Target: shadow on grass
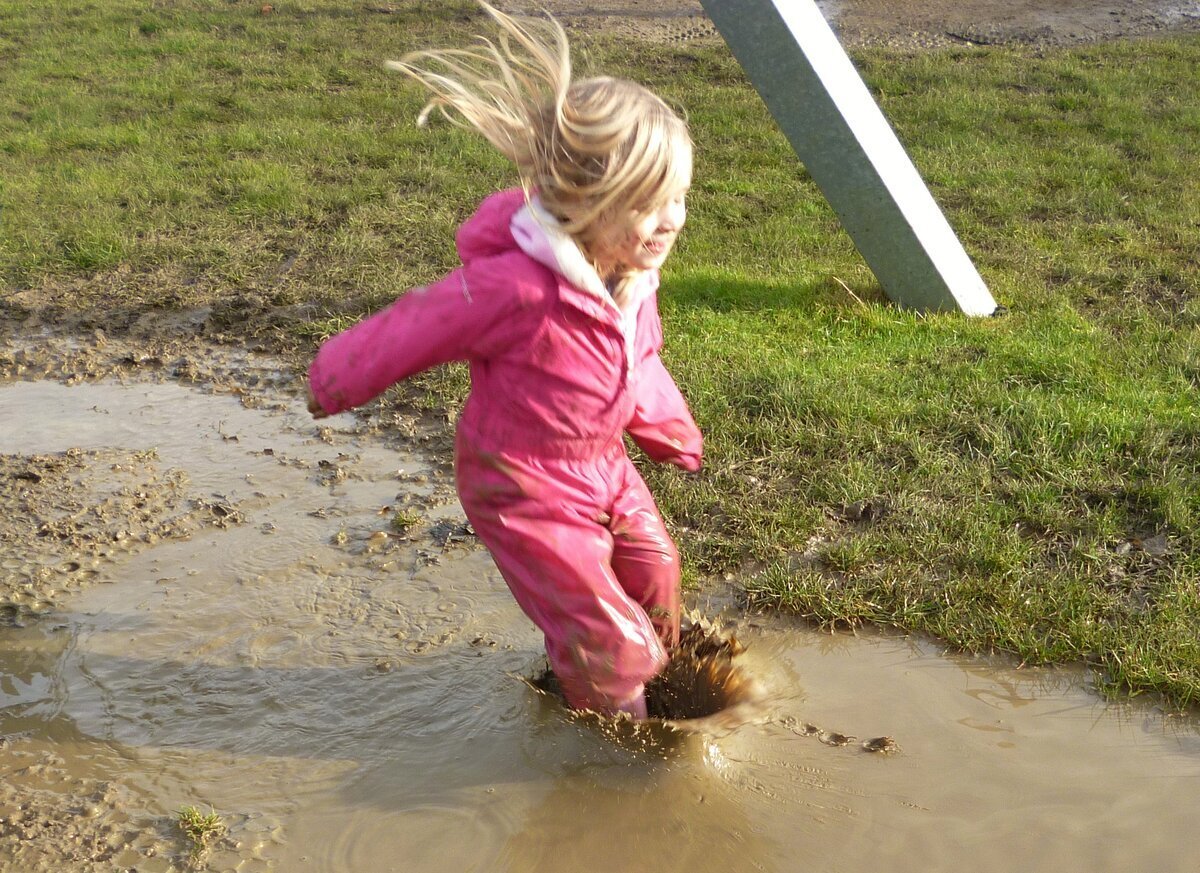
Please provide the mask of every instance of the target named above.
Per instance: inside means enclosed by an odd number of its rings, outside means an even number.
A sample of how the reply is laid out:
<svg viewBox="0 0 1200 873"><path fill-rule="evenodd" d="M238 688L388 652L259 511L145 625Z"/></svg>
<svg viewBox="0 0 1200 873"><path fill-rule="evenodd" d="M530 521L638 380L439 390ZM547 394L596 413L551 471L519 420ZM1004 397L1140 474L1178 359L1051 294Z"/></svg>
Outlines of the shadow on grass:
<svg viewBox="0 0 1200 873"><path fill-rule="evenodd" d="M830 276L815 277L796 282L774 281L754 281L714 272L690 271L665 276L659 300L684 308L705 309L715 312L756 312L776 310L861 309L892 305L877 282L855 279L846 281Z"/></svg>

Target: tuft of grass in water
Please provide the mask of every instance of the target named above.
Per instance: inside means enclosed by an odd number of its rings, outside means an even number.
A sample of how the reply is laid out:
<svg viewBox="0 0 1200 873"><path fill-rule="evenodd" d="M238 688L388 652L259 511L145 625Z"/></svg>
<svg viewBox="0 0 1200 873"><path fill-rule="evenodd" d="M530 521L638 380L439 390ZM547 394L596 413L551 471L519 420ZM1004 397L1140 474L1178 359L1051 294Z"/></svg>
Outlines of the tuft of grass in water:
<svg viewBox="0 0 1200 873"><path fill-rule="evenodd" d="M390 524L393 529L399 532L406 532L423 521L423 517L418 511L411 509L399 509L393 515Z"/></svg>
<svg viewBox="0 0 1200 873"><path fill-rule="evenodd" d="M681 543L686 580L738 573L752 598L825 625L872 622L930 633L966 650L1008 652L1028 664L1083 660L1094 665L1102 688L1162 692L1179 705L1200 701L1200 266L1200 177L1193 169L1200 129L1200 38L1183 37L1057 49L978 47L915 53L872 48L853 59L1007 315L983 320L905 312L890 305L729 53L717 44L652 45L573 32L579 69L638 78L686 111L698 149L688 226L665 270L660 295L666 334L665 357L706 435L706 469L696 478L641 465ZM382 7L302 0L260 16L257 5L180 0L151 9L132 0L50 5L1 0L0 90L0 315L39 305L113 318L117 312L204 305L250 315L221 326L231 336L265 312L304 348L456 265L453 231L486 192L514 182L513 173L480 138L443 123L419 131L413 122L425 95L380 64L417 47L468 43L484 23L471 3L401 0ZM460 364L428 373L391 395L431 412L454 414L467 390L467 371Z"/></svg>
<svg viewBox="0 0 1200 873"><path fill-rule="evenodd" d="M214 842L226 833L227 829L221 817L212 810L207 815L194 806L183 806L177 814L177 823L189 845L189 859L191 864L196 865L200 863Z"/></svg>

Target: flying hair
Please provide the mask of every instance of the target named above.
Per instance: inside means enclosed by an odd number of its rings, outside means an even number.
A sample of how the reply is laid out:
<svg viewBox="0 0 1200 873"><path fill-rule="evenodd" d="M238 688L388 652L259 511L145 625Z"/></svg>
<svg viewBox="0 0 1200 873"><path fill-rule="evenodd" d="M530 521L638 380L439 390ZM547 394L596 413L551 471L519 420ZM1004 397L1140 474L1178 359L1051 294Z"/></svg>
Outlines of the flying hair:
<svg viewBox="0 0 1200 873"><path fill-rule="evenodd" d="M416 51L386 65L422 83L434 95L419 114L418 123L424 125L435 110L457 125L474 128L515 165L527 197L535 195L588 257L600 223L616 216L649 212L658 206L669 192L686 184L691 164L691 142L685 123L664 101L638 83L606 76L573 81L569 45L564 29L552 17L516 19L478 0L499 29L495 39L479 36L475 47Z"/></svg>

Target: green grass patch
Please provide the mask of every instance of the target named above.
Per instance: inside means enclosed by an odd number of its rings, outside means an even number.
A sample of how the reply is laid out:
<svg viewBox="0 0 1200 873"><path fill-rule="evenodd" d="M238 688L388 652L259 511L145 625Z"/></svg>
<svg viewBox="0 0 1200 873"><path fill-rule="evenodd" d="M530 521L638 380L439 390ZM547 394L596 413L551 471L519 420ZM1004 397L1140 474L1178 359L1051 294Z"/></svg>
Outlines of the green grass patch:
<svg viewBox="0 0 1200 873"><path fill-rule="evenodd" d="M976 48L930 52L862 51L854 59L1007 315L985 320L906 313L888 305L845 233L725 49L710 44L646 45L576 34L579 66L637 77L687 111L698 147L689 224L663 279L666 356L707 435L707 469L694 479L645 465L646 473L681 538L689 578L736 571L753 598L827 625L872 622L931 633L967 650L1008 652L1028 663L1088 660L1110 688L1161 692L1180 705L1200 699L1200 421L1196 415L1200 373L1200 182L1193 159L1200 132L1200 40L1181 38L1056 50ZM41 7L1 0L0 81L0 306L17 315L30 298L69 310L107 307L94 288L120 285L120 304L137 309L259 301L267 309L301 305L289 324L291 341L305 348L454 265L453 230L485 193L514 181L512 172L481 140L444 124L414 127L423 95L380 65L414 47L465 42L482 22L469 3L280 3L266 16L257 2L138 3L109 0ZM456 408L467 384L461 366L425 375L416 396L428 408Z"/></svg>
<svg viewBox="0 0 1200 873"><path fill-rule="evenodd" d="M183 806L177 814L177 824L189 846L189 863L194 867L200 865L215 842L227 832L227 827L219 815L212 810L207 815L194 806Z"/></svg>

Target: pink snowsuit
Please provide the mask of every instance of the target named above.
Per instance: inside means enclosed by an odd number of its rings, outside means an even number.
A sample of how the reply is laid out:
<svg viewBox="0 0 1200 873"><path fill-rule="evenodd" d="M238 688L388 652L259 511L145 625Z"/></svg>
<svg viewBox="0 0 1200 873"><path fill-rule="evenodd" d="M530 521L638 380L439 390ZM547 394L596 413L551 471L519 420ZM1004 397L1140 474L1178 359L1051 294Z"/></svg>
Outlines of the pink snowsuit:
<svg viewBox="0 0 1200 873"><path fill-rule="evenodd" d="M678 641L680 604L678 555L650 493L625 451L624 431L651 457L695 472L701 465L701 436L679 390L658 357L663 337L656 302L657 272L642 274L623 313L572 240L535 201L527 205L522 191L512 190L489 196L456 235L462 266L435 284L408 292L390 307L324 343L309 371L312 393L324 410L333 414L364 403L398 381L446 361L468 360L472 387L457 429L455 467L462 507L523 610L543 632L550 662L571 706L611 713L642 693L644 683L666 665L666 651Z"/></svg>

